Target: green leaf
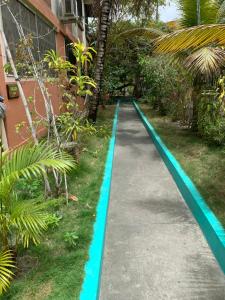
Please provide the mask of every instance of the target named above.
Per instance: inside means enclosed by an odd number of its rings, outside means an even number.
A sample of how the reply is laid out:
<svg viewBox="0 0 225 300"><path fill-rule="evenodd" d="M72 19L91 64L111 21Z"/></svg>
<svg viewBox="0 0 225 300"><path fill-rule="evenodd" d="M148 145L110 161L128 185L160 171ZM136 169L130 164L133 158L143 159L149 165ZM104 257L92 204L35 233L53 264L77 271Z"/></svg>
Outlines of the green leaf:
<svg viewBox="0 0 225 300"><path fill-rule="evenodd" d="M9 286L14 274L13 273L12 269L16 267L15 266L12 253L11 251L5 251L0 253L0 295L5 291L6 291Z"/></svg>

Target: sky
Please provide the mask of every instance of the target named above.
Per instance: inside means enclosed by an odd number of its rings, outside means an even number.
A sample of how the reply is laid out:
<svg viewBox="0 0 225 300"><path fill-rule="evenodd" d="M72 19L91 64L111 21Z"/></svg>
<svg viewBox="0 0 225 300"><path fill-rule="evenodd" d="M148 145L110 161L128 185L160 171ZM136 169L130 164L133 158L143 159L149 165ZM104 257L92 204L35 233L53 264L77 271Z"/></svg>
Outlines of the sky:
<svg viewBox="0 0 225 300"><path fill-rule="evenodd" d="M163 7L160 8L160 19L165 22L174 20L178 18L179 18L180 14L178 8L177 10L176 0L170 0L172 1L167 0L167 5Z"/></svg>

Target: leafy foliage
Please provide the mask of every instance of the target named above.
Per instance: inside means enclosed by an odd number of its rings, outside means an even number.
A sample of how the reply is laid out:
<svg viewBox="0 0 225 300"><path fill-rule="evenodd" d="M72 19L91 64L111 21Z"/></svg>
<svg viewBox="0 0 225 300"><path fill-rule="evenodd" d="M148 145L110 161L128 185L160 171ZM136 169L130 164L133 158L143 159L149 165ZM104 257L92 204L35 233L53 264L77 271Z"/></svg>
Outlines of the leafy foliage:
<svg viewBox="0 0 225 300"><path fill-rule="evenodd" d="M48 214L46 220L46 221L48 228L57 228L59 225L60 220L62 220L62 216L55 213L51 214Z"/></svg>
<svg viewBox="0 0 225 300"><path fill-rule="evenodd" d="M154 49L156 53L175 53L183 51L186 51L190 49L196 49L207 46L213 44L217 46L221 46L225 44L225 24L214 24L212 25L204 25L196 26L189 28L182 29L169 34L167 34L162 37L155 39L154 44Z"/></svg>
<svg viewBox="0 0 225 300"><path fill-rule="evenodd" d="M94 135L97 131L95 127L87 120L81 116L81 117L74 118L74 116L73 112L67 111L59 116L57 120L60 131L60 132L64 138L67 142L72 140L78 143L82 134L82 136L87 135Z"/></svg>
<svg viewBox="0 0 225 300"><path fill-rule="evenodd" d="M32 199L36 198L41 195L42 195L43 191L43 183L41 179L39 178L35 179L33 178L28 180L24 178L20 178L19 182L16 183L15 188L18 198L21 199L25 200L28 199Z"/></svg>
<svg viewBox="0 0 225 300"><path fill-rule="evenodd" d="M129 30L124 31L117 36L116 38L123 37L128 37L130 38L136 36L142 36L150 40L154 40L154 39L164 35L165 33L157 28L151 27L142 27L138 28L134 28Z"/></svg>
<svg viewBox="0 0 225 300"><path fill-rule="evenodd" d="M8 228L9 232L1 231L3 238L7 237L8 241L6 246L17 247L21 243L25 248L29 247L30 242L32 242L36 245L40 243L40 240L43 233L47 228L46 220L47 214L43 211L42 206L34 201L29 201L23 202L16 199L11 198L11 205L10 209L6 204L3 208L4 211L0 214L1 221L0 221L2 228ZM6 214L9 215L6 220Z"/></svg>
<svg viewBox="0 0 225 300"><path fill-rule="evenodd" d="M46 215L42 210L41 206L30 201L26 202L18 201L15 192L16 183L22 178L28 179L41 176L46 173L46 168L52 168L60 172L64 172L69 170L75 165L73 160L67 153L59 153L53 148L43 143L37 146L27 145L19 148L12 152L4 153L2 155L1 162L0 195L1 206L0 209L0 234L2 239L2 243L5 248L13 247L18 245L21 241L25 247L28 247L31 240L36 244L40 242L41 232L47 228L46 223ZM13 233L14 237L11 238Z"/></svg>
<svg viewBox="0 0 225 300"><path fill-rule="evenodd" d="M13 277L13 273L12 269L16 267L15 266L12 253L11 251L5 251L0 253L0 295L8 288Z"/></svg>
<svg viewBox="0 0 225 300"><path fill-rule="evenodd" d="M21 244L25 247L29 247L30 241L37 245L40 241L43 231L47 229L47 215L41 204L36 203L36 201L23 201L18 199L16 192L16 185L21 178L29 179L39 177L46 173L46 168L52 168L60 172L65 172L71 169L74 165L74 161L69 155L62 152L60 153L55 149L43 143L38 145L28 145L18 148L14 151L10 152L0 152L0 161L1 159L0 171L0 245L2 249L13 249L17 251L18 245ZM0 293L8 287L12 274L11 269L12 265L10 252L1 255L0 262L0 273L5 274L5 278L1 276Z"/></svg>
<svg viewBox="0 0 225 300"><path fill-rule="evenodd" d="M68 154L64 153L60 153L55 149L51 146L49 146L44 143L37 146L33 145L28 145L18 148L12 152L7 152L3 153L2 160L1 170L0 191L0 199L8 201L7 200L14 187L16 182L22 177L28 179L33 176L35 177L43 175L46 172L45 167L49 167L54 169L60 172L69 170L73 167L74 163L72 158Z"/></svg>
<svg viewBox="0 0 225 300"><path fill-rule="evenodd" d="M84 73L85 67L86 69L87 64L91 64L93 60L93 53L97 52L91 47L85 47L83 43L79 42L75 42L70 44L73 53L76 60L76 65L71 64L71 63L62 57L53 50L47 51L44 58L44 62L48 64L49 71L54 71L58 73L58 77L53 82L59 81L58 83L62 88L64 84L68 84L67 79L67 71L70 75L70 83L73 83L76 87L76 94L79 96L92 95L91 89L96 87L95 81ZM65 83L62 82L62 77Z"/></svg>
<svg viewBox="0 0 225 300"><path fill-rule="evenodd" d="M86 47L83 43L79 42L75 42L70 44L72 46L72 50L77 63L77 68L80 69L81 72L83 68L84 68L86 63L92 63L93 59L93 54L96 54L96 52L94 48L92 47Z"/></svg>
<svg viewBox="0 0 225 300"><path fill-rule="evenodd" d="M141 69L138 63L139 55L146 54L151 51L151 46L145 37L136 35L137 31L142 30L139 24L134 23L127 21L120 21L113 25L110 31L108 44L107 51L105 72L104 89L105 92L114 95L120 94L124 92L129 91L129 93L134 93L142 88L140 86ZM154 36L159 31L156 27L152 32L154 31ZM136 94L137 97L138 92Z"/></svg>
<svg viewBox="0 0 225 300"><path fill-rule="evenodd" d="M90 87L95 88L96 88L96 84L94 80L88 76L82 75L78 76L71 76L70 81L72 83L76 85L77 87L77 95L82 96L89 95L89 96L93 95L93 93L90 89Z"/></svg>
<svg viewBox="0 0 225 300"><path fill-rule="evenodd" d="M224 67L225 63L225 52L223 49L219 48L208 47L204 47L194 52L187 57L184 62L185 67L191 72L195 74L195 76L200 76L202 75L208 78L217 77L221 74L222 67Z"/></svg>
<svg viewBox="0 0 225 300"><path fill-rule="evenodd" d="M64 240L68 247L70 248L74 248L76 247L78 243L79 237L78 237L76 232L66 232L64 235Z"/></svg>
<svg viewBox="0 0 225 300"><path fill-rule="evenodd" d="M142 68L143 87L145 98L147 97L154 108L159 110L161 114L170 114L175 120L180 119L184 122L188 122L188 115L186 115L186 110L188 109L188 105L190 101L190 93L187 92L191 90L191 85L189 77L186 71L179 65L173 65L168 57L152 57L142 56L139 62Z"/></svg>
<svg viewBox="0 0 225 300"><path fill-rule="evenodd" d="M189 27L193 26L198 25L197 6L197 1L195 0L179 0L178 2L179 6L182 16L181 22L184 27ZM200 24L211 24L216 22L218 10L218 4L213 0L200 0Z"/></svg>
<svg viewBox="0 0 225 300"><path fill-rule="evenodd" d="M44 62L48 63L48 65L49 69L53 69L57 71L64 70L69 71L74 69L76 67L73 65L68 61L63 58L57 53L52 49L47 51L44 58Z"/></svg>
<svg viewBox="0 0 225 300"><path fill-rule="evenodd" d="M212 144L221 145L225 145L225 104L224 100L225 96L225 78L223 75L218 81L215 89L204 93L203 92L199 105L198 128L201 135Z"/></svg>
<svg viewBox="0 0 225 300"><path fill-rule="evenodd" d="M14 280L10 289L4 294L2 298L7 299L11 299L15 298L22 299L28 298L39 299L43 294L54 299L70 299L71 295L78 299L83 278L83 272L92 235L93 224L95 219L96 206L98 202L99 190L101 185L108 144L108 139L100 138L96 135L86 138L85 147L89 150L82 152L80 159L79 165L72 171L68 177L69 190L72 195L76 195L79 200L75 201L70 200L69 205L65 205L65 201L64 197L53 199L47 199L43 202L40 196L35 200L43 206L43 211L47 213L46 223L49 219L49 215L63 216L56 227L49 225L49 229L44 234L40 245L36 247L32 245L28 249L20 251L20 246L17 255L19 267L19 276ZM102 126L106 123L111 128L114 112L114 106L100 111L97 127ZM76 246L71 248L64 240L65 233L75 232L79 239ZM91 152L99 153L95 158ZM49 294L45 292L47 287Z"/></svg>

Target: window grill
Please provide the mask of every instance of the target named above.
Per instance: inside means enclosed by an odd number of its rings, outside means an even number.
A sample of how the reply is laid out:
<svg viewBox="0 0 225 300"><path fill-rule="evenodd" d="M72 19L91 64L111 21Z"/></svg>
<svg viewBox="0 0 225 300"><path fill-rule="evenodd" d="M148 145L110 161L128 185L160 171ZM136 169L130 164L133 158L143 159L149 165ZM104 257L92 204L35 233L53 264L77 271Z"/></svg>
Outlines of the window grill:
<svg viewBox="0 0 225 300"><path fill-rule="evenodd" d="M52 27L38 15L29 9L18 0L11 0L8 4L11 10L18 22L22 27L25 35L32 34L33 38L33 48L34 46L33 54L35 59L38 60L42 59L47 50L52 49L56 50L55 32L53 27ZM9 11L8 10L7 6L2 6L2 12L3 26L4 30L13 58L15 58L16 54L16 46L19 41L19 36L17 28L15 23Z"/></svg>
<svg viewBox="0 0 225 300"><path fill-rule="evenodd" d="M82 0L77 0L77 4L78 16L81 17L83 16L82 9Z"/></svg>

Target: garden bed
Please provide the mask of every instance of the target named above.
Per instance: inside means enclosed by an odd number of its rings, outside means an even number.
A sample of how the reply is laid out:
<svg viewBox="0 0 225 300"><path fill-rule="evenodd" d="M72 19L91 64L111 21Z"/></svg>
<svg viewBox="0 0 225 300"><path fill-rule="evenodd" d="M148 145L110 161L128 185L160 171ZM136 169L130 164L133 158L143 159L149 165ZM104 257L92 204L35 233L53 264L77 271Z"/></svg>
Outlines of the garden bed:
<svg viewBox="0 0 225 300"><path fill-rule="evenodd" d="M109 138L102 137L98 136L88 137L77 168L70 175L69 182L71 195L74 195L67 206L64 199L52 199L44 202L49 211L53 212L63 218L53 228L49 229L41 244L36 247L32 246L29 250L22 250L18 259L19 265L17 276L14 280L8 292L1 297L0 299L31 299L35 300L50 299L78 299L84 276L84 265L88 258L88 252L93 230L93 226L95 219L96 208L99 197L100 186L101 186ZM108 107L104 110L100 110L98 123L101 125L108 123L112 124L114 113L114 107ZM76 245L72 247L73 236L77 236Z"/></svg>

